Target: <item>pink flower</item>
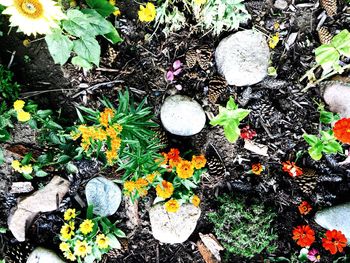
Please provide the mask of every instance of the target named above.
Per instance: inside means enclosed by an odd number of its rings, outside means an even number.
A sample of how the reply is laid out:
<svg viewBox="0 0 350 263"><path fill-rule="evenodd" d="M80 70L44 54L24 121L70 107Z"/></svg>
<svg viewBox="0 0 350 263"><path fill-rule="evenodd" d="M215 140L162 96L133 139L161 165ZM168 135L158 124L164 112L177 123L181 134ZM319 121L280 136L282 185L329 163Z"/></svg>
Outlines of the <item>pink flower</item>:
<svg viewBox="0 0 350 263"><path fill-rule="evenodd" d="M319 254L319 251L314 248L312 249L308 252L307 257L311 262L320 262L320 258L321 258Z"/></svg>
<svg viewBox="0 0 350 263"><path fill-rule="evenodd" d="M180 74L182 70L182 68L181 68L183 64L182 64L180 60L175 60L177 61L174 61L172 66L168 71L166 75L166 77L167 81L171 81L170 82L174 81L174 77Z"/></svg>

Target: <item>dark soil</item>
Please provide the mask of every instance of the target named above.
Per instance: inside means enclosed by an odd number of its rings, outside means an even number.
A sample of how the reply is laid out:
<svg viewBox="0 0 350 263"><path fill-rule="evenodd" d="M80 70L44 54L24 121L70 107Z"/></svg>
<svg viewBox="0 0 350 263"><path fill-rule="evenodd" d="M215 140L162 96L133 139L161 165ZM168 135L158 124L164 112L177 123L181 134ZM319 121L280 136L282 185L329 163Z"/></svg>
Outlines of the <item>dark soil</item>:
<svg viewBox="0 0 350 263"><path fill-rule="evenodd" d="M152 200L146 199L139 202L140 226L127 228L128 218L123 204L113 219L122 219L121 227L129 236L123 243L123 250L110 252L103 262L139 263L144 262L204 262L196 247L200 232L210 234L213 230L205 215L218 207L214 197L226 192L237 193L258 200L279 214L274 226L279 237L277 250L274 255L290 258L300 250L291 237L293 227L302 224L308 224L319 233L325 232L312 219L315 212L319 209L350 201L350 170L346 167L339 167L334 156L329 156L316 163L305 153L298 161L298 166L315 170L317 186L308 192L302 191L303 184L281 171L281 161L295 160L297 151L306 150L307 146L301 136L304 132L316 134L320 126L316 102L322 101L321 90L317 88L302 92L305 84L299 81L314 61L313 50L320 45L317 34L318 17L324 10L310 1L294 1L295 11L281 11L273 7L272 1L245 1L253 20L243 28L255 27L268 35L275 33L274 24L279 22L282 42L272 51L272 62L278 73L277 79L269 78L253 86L240 88L227 86L218 103L224 104L229 96L234 96L242 107L252 110L242 127L248 124L258 133L253 141L266 145L269 150L269 156L261 156L244 149L244 142L241 138L234 146L228 144L221 129L208 127L192 138L180 138L169 135L169 146L206 152L208 158L222 159L225 173L214 173L209 170L209 176L204 178L200 191L202 214L196 230L186 243L174 245L161 244L152 237L147 210ZM125 42L115 46L102 42L103 50L101 66L85 75L68 64L62 69L53 63L42 40L34 42L27 48L21 44L24 37L13 32L0 43L1 61L6 64L15 50L14 59L11 68L15 71L17 79L23 86L23 97L39 101L41 105L55 109L62 109L66 118L76 119L73 105L77 103L91 107L99 107L98 97L103 95L115 100L118 90L129 88L135 99L140 100L146 97L157 117L164 98L174 93L185 94L199 101L207 112L217 113L217 107L208 102L208 84L217 74L212 55L208 59L212 62L206 71L198 65L191 69L186 67L181 76L172 84L166 83L165 74L174 60L179 59L184 63L186 53L189 49L207 46L212 53L219 41L229 34L224 34L218 38L200 34L189 28L165 38L161 33L155 34L150 42L145 41L146 34L153 34L153 27L139 23L129 10L137 10L138 4L127 2L120 5L123 16L117 22ZM15 243L10 234L2 237L3 249L9 259L13 258L11 251L27 253L23 246L50 245L57 250L58 241L55 237L62 223L61 218L63 209L73 206L82 209L74 198L77 194L84 199L84 186L89 179L100 174L110 177L116 177L111 171L100 169L101 165L93 161L78 163L80 170L79 175L70 179L72 187L59 212L40 215L28 232L26 245ZM338 15L325 21L325 25L332 31L349 28L349 8L340 3ZM2 226L6 221L10 208L14 206L18 197L4 191L1 195ZM312 213L303 218L299 213L297 206L304 199L313 206ZM253 259L231 257L227 262L262 262L270 256L264 253ZM260 176L246 174L257 161L266 166L266 171ZM298 34L291 48L286 47L286 41L293 32ZM331 262L338 257L323 253L322 262ZM122 83L101 85L97 88L87 88L99 83L105 83L121 79ZM5 177L7 187L14 181L21 181L23 178ZM33 181L36 187L50 179ZM208 151L209 144L216 149L221 158L213 150ZM322 251L322 246L318 240L316 248ZM181 84L182 90L177 90L174 84Z"/></svg>

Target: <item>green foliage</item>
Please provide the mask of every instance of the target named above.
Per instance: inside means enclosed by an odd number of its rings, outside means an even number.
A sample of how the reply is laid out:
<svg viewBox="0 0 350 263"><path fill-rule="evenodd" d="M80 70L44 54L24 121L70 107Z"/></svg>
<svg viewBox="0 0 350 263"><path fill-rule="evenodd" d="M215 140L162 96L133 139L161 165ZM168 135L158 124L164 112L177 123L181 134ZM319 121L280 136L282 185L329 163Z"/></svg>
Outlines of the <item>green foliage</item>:
<svg viewBox="0 0 350 263"><path fill-rule="evenodd" d="M250 258L260 253L265 249L267 249L269 253L273 253L276 248L274 244L278 236L274 232L272 225L272 222L276 216L276 214L268 210L262 204L253 204L248 207L243 199L238 198L227 195L218 198L220 205L218 211L208 214L208 218L214 225L214 231L217 237L228 253Z"/></svg>
<svg viewBox="0 0 350 263"><path fill-rule="evenodd" d="M223 126L225 135L229 142L233 143L234 142L239 138L240 132L239 126L241 121L249 114L250 110L243 109L239 109L237 104L234 101L232 97L231 96L229 100L227 103L226 108L219 106L219 114L213 118L210 122L210 124L214 126L218 125Z"/></svg>
<svg viewBox="0 0 350 263"><path fill-rule="evenodd" d="M343 153L341 145L335 138L332 130L327 130L329 131L320 131L320 137L315 135L306 134L302 135L305 140L310 146L309 150L308 151L310 155L313 159L317 161L321 159L322 157L322 153L329 154Z"/></svg>
<svg viewBox="0 0 350 263"><path fill-rule="evenodd" d="M101 35L112 43L115 44L122 41L115 27L105 18L115 11L115 7L110 4L105 0L90 0L86 3L92 8L79 10L75 9L69 9L67 12L67 19L62 21L62 29L53 31L51 34L46 35L45 39L49 50L55 62L62 65L66 63L73 52L72 64L87 70L91 69L94 65L98 66L100 60L101 48L95 37Z"/></svg>
<svg viewBox="0 0 350 263"><path fill-rule="evenodd" d="M4 100L5 100L10 103L14 101L18 98L19 95L20 85L13 81L13 73L5 68L4 66L0 64L0 102Z"/></svg>
<svg viewBox="0 0 350 263"><path fill-rule="evenodd" d="M330 44L323 44L315 50L316 61L325 71L329 71L334 70L341 73L342 69L339 63L341 55L350 58L350 35L349 31L345 29L333 37Z"/></svg>
<svg viewBox="0 0 350 263"><path fill-rule="evenodd" d="M229 31L238 29L240 24L246 22L251 18L243 3L243 0L207 0L205 4L200 7L199 11L195 14L197 21L197 25L206 31L212 32L213 35L217 36L224 31Z"/></svg>
<svg viewBox="0 0 350 263"><path fill-rule="evenodd" d="M319 104L318 106L318 110L320 113L320 122L324 124L330 124L338 120L340 120L340 116L339 114L335 114L331 112L325 110L323 104Z"/></svg>

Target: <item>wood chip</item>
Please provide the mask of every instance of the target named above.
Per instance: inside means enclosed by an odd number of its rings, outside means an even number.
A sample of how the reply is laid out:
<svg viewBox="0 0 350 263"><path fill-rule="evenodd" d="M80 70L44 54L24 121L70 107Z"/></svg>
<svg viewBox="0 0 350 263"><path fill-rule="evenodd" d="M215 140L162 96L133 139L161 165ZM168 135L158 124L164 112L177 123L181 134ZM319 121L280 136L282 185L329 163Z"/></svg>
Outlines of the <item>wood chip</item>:
<svg viewBox="0 0 350 263"><path fill-rule="evenodd" d="M253 142L254 141L248 140L246 139L245 141L244 148L259 155L266 156L268 156L268 147L265 145Z"/></svg>
<svg viewBox="0 0 350 263"><path fill-rule="evenodd" d="M217 263L221 262L220 251L224 250L224 249L220 244L213 234L205 234L199 233L199 235L201 239L197 243L198 249L206 263Z"/></svg>

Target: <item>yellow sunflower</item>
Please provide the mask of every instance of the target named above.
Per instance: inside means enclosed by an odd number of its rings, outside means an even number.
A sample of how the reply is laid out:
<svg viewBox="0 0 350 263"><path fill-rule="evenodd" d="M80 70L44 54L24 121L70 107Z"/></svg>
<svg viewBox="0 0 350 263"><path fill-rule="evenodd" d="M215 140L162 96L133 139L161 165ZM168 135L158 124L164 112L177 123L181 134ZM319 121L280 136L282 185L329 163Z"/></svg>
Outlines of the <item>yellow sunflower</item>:
<svg viewBox="0 0 350 263"><path fill-rule="evenodd" d="M81 232L85 235L90 234L88 233L92 232L94 224L91 219L87 219L83 221L80 225L80 227L79 227Z"/></svg>
<svg viewBox="0 0 350 263"><path fill-rule="evenodd" d="M60 8L55 1L49 0L0 0L0 4L6 7L2 14L9 15L11 16L9 20L11 24L10 25L14 27L18 26L18 31L20 31L27 35L46 34L50 33L53 28L59 28L58 22L66 17Z"/></svg>

